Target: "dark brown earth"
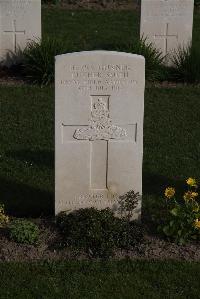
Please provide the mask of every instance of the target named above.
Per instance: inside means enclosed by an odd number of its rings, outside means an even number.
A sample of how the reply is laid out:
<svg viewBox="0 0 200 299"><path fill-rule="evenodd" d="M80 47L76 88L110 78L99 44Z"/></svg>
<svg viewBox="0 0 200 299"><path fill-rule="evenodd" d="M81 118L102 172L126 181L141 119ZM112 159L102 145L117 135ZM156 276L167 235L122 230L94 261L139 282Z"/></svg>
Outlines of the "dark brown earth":
<svg viewBox="0 0 200 299"><path fill-rule="evenodd" d="M15 69L11 68L10 69L2 66L0 66L0 85L24 85L26 83L23 77L19 76L19 75Z"/></svg>
<svg viewBox="0 0 200 299"><path fill-rule="evenodd" d="M63 248L62 243L62 238L53 221L48 219L35 219L34 222L40 227L40 237L37 245L26 245L18 244L10 240L8 233L5 229L0 229L0 261L30 261L46 259L53 260L88 259L86 255L80 252L67 248ZM200 261L200 244L194 243L183 246L178 245L164 240L155 235L153 236L146 232L144 235L144 240L139 244L137 248L129 252L123 251L116 251L114 258L121 259L129 256L132 259L152 259L161 260L168 259L194 261Z"/></svg>
<svg viewBox="0 0 200 299"><path fill-rule="evenodd" d="M61 0L58 6L67 9L89 9L108 10L122 10L139 9L139 5L140 1L138 0L109 0L111 1L105 0ZM50 3L46 5L50 6L53 6L49 0Z"/></svg>

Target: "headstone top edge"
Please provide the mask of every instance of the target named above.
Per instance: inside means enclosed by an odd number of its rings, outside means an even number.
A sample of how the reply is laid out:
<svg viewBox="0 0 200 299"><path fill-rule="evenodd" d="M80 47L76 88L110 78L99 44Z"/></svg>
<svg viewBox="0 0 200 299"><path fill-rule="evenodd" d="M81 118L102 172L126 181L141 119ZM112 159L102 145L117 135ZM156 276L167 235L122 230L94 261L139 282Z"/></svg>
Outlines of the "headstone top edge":
<svg viewBox="0 0 200 299"><path fill-rule="evenodd" d="M41 0L15 0L13 1L14 0L10 1L14 3L19 2L31 2L35 3L36 2L41 3ZM5 2L6 4L7 0L0 0L0 4L4 2Z"/></svg>
<svg viewBox="0 0 200 299"><path fill-rule="evenodd" d="M70 57L75 56L73 57L80 56L89 56L94 54L103 55L121 56L140 59L140 60L145 61L145 60L144 56L136 54L129 53L123 52L113 51L99 50L95 50L93 51L85 51L77 52L67 53L55 56L55 60L57 61L58 60L66 57Z"/></svg>

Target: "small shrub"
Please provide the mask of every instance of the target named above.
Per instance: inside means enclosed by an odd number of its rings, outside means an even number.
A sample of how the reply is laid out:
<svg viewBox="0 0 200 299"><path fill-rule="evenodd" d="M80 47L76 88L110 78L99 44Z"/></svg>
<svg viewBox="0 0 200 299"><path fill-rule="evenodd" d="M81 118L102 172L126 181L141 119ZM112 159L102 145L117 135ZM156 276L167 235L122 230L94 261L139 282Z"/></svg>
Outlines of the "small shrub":
<svg viewBox="0 0 200 299"><path fill-rule="evenodd" d="M126 193L126 194L119 196L119 198L118 202L119 206L118 210L121 216L121 217L125 217L128 221L130 221L134 213L135 208L137 207L138 201L140 197L139 193L138 192L136 193L132 190L131 190Z"/></svg>
<svg viewBox="0 0 200 299"><path fill-rule="evenodd" d="M187 180L188 190L183 194L182 198L175 198L175 188L171 187L166 188L165 193L166 215L165 219L161 225L159 225L158 230L163 232L169 239L173 240L179 244L184 244L191 240L199 239L200 235L200 202L198 198L197 187L198 187L195 179L190 178Z"/></svg>
<svg viewBox="0 0 200 299"><path fill-rule="evenodd" d="M115 219L113 213L108 209L103 210L99 211L93 208L87 209L81 209L67 215L64 213L58 217L57 222L62 231L67 245L71 245L84 250L90 255L94 257L97 256L103 257L107 257L111 255L114 247L114 238L113 231L115 231Z"/></svg>
<svg viewBox="0 0 200 299"><path fill-rule="evenodd" d="M38 40L29 42L27 46L23 52L24 59L23 66L23 70L25 75L32 83L36 83L42 85L48 85L54 81L54 74L55 56L66 52L64 45L60 40L49 38L45 38L41 40L43 41Z"/></svg>
<svg viewBox="0 0 200 299"><path fill-rule="evenodd" d="M145 57L145 65L146 79L151 81L152 80L162 80L165 76L166 69L163 65L164 59L162 52L155 48L153 44L152 43L147 41L147 39L142 37L140 40L137 40L130 44L120 46L116 46L116 50L125 52L124 51L129 53L141 55Z"/></svg>
<svg viewBox="0 0 200 299"><path fill-rule="evenodd" d="M122 219L116 218L113 213L110 209L98 210L94 208L88 208L86 209L81 209L67 215L65 212L61 213L57 218L57 223L63 235L66 245L72 246L84 250L89 256L96 257L107 258L114 254L114 249L119 248L124 248L129 249L137 244L138 240L141 240L141 230L139 231L137 230L137 226L132 224L130 228L128 223Z"/></svg>
<svg viewBox="0 0 200 299"><path fill-rule="evenodd" d="M131 221L132 218L136 207L137 207L140 196L138 192L136 193L132 190L131 190L126 193L120 196L119 195L118 204L118 212L120 215L120 217L125 221L121 221L121 224L118 231L118 247L129 250L130 249L134 247L138 244L138 242L142 240L142 230L140 225L136 222Z"/></svg>
<svg viewBox="0 0 200 299"><path fill-rule="evenodd" d="M0 203L0 227L3 227L7 225L9 221L9 217L5 214L4 205Z"/></svg>
<svg viewBox="0 0 200 299"><path fill-rule="evenodd" d="M12 222L9 227L10 234L10 238L16 242L20 243L29 244L35 244L38 239L39 235L39 230L37 226L38 225L36 225L30 221L22 219L17 219Z"/></svg>
<svg viewBox="0 0 200 299"><path fill-rule="evenodd" d="M18 46L16 50L16 52L11 51L13 50L8 50L5 56L1 62L0 61L0 65L11 72L11 74L14 73L19 76L21 75L21 66L23 59L23 52L19 46ZM12 71L16 69L16 72L14 72Z"/></svg>
<svg viewBox="0 0 200 299"><path fill-rule="evenodd" d="M191 44L190 44L186 47L179 47L172 57L173 67L171 71L172 73L172 78L176 80L191 83L196 83L200 82L200 60L199 49Z"/></svg>

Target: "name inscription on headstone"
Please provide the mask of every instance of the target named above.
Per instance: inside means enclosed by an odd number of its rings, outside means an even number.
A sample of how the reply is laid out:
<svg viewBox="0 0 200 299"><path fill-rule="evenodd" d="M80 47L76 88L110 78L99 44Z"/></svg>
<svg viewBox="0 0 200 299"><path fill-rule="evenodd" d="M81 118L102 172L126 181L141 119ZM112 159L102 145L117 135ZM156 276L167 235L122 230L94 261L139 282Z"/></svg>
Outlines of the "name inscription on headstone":
<svg viewBox="0 0 200 299"><path fill-rule="evenodd" d="M127 85L133 85L138 83L131 78L133 71L129 65L94 65L96 64L91 65L87 65L76 65L66 66L66 70L69 78L60 81L61 85L71 86L77 88L81 92L88 91L93 92L102 91L108 92L117 91L123 89L127 87Z"/></svg>
<svg viewBox="0 0 200 299"><path fill-rule="evenodd" d="M171 4L167 6L165 2L160 2L159 4L159 8L156 4L158 3L152 3L146 4L146 17L183 17L188 15L188 3L179 2L177 3L169 3Z"/></svg>

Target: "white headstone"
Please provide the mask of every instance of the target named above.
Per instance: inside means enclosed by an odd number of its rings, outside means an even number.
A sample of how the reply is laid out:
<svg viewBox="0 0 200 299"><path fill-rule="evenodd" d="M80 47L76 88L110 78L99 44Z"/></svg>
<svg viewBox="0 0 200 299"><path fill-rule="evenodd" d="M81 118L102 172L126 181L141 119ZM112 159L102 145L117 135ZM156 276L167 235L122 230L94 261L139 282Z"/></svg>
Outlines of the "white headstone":
<svg viewBox="0 0 200 299"><path fill-rule="evenodd" d="M140 36L146 38L155 45L157 49L161 50L164 56L168 55L170 59L170 54L177 50L179 46L187 46L190 41L192 41L193 17L194 4L194 0L141 0L141 19Z"/></svg>
<svg viewBox="0 0 200 299"><path fill-rule="evenodd" d="M41 37L41 0L0 0L0 61L6 61L11 52L16 54L19 48L22 50L26 47L28 41L36 39Z"/></svg>
<svg viewBox="0 0 200 299"><path fill-rule="evenodd" d="M131 190L142 194L142 168L143 146L143 120L145 73L145 59L141 56L119 52L97 51L91 51L61 55L56 57L56 71L55 76L56 92L55 115L55 213L89 207L95 207L99 209L116 206L117 197ZM139 219L141 210L141 200L134 217Z"/></svg>

